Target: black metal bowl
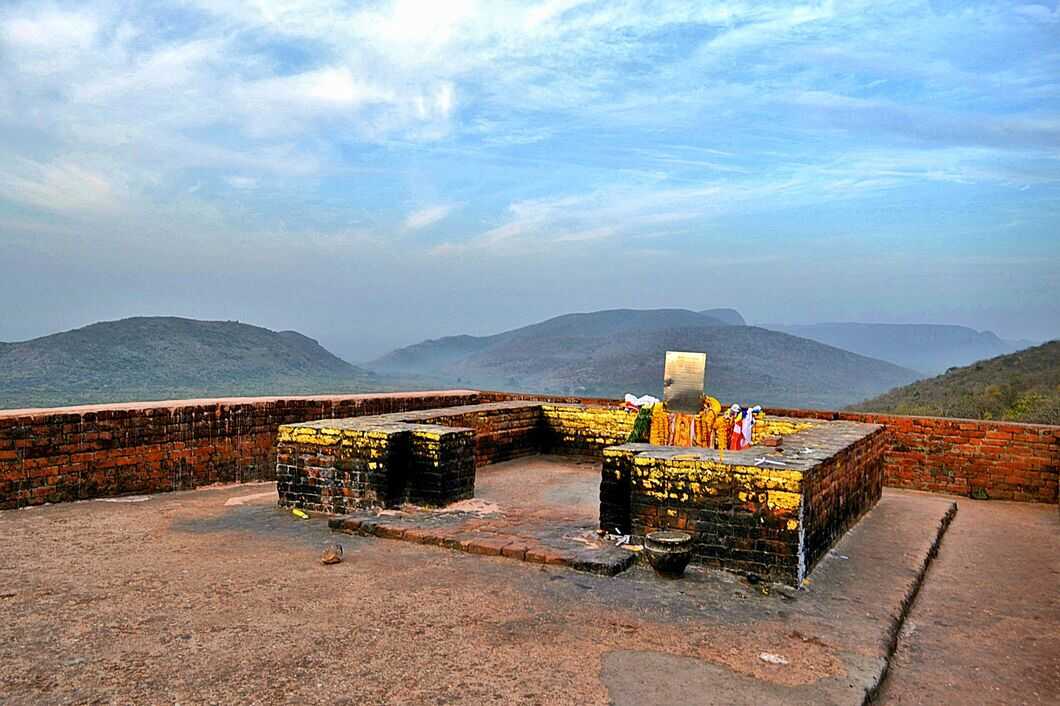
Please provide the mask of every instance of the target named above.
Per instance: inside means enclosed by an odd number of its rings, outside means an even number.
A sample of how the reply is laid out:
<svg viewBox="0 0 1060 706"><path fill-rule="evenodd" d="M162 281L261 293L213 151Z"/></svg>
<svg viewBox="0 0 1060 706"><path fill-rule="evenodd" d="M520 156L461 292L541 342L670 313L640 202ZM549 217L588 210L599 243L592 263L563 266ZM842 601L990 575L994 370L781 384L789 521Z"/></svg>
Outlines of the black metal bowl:
<svg viewBox="0 0 1060 706"><path fill-rule="evenodd" d="M670 530L663 530L648 533L645 537L644 544L644 551L649 563L658 575L668 578L680 578L683 574L686 567L691 557L692 535L686 532Z"/></svg>

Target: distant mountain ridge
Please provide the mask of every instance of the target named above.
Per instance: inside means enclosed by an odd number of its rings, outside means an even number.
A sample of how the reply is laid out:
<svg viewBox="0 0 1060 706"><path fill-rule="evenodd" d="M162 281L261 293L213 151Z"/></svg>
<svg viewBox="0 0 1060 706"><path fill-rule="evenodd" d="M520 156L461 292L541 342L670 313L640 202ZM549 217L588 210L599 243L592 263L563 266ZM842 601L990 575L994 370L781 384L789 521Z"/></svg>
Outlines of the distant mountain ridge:
<svg viewBox="0 0 1060 706"><path fill-rule="evenodd" d="M420 372L437 369L464 357L511 340L569 336L581 337L614 335L629 332L641 332L686 326L728 326L724 321L705 312L697 312L680 309L634 310L628 308L595 312L565 314L534 324L488 336L459 335L427 340L391 352L367 364L373 370L392 372ZM742 321L742 317L733 310L711 310L721 312L731 312Z"/></svg>
<svg viewBox="0 0 1060 706"><path fill-rule="evenodd" d="M278 332L233 321L203 321L174 317L136 317L115 321L104 322L23 342L0 344L0 407L13 407L246 394L292 394L296 392L349 391L363 389L377 377L338 358L310 338L293 331Z"/></svg>
<svg viewBox="0 0 1060 706"><path fill-rule="evenodd" d="M902 414L1005 420L1051 424L1060 424L1060 339L1013 353L977 362L969 366L953 369L940 376L912 383L851 407L856 410Z"/></svg>
<svg viewBox="0 0 1060 706"><path fill-rule="evenodd" d="M884 360L928 374L936 374L952 367L966 365L976 361L1013 352L1025 346L1029 342L1008 342L989 331L979 331L965 326L934 324L890 324L842 322L803 325L761 324L766 328L806 338L864 355Z"/></svg>
<svg viewBox="0 0 1060 706"><path fill-rule="evenodd" d="M444 383L515 390L585 395L618 396L625 392L661 395L664 352L671 349L708 352L707 391L722 399L747 403L832 407L843 406L919 378L914 371L805 339L761 328L729 323L743 318L735 311L721 315L677 309L653 310L611 310L562 316L488 337L455 336L421 342L392 352L367 365L381 373L414 373L433 376Z"/></svg>
<svg viewBox="0 0 1060 706"><path fill-rule="evenodd" d="M716 319L728 325L741 326L748 325L744 318L737 310L729 308L706 309L697 313Z"/></svg>

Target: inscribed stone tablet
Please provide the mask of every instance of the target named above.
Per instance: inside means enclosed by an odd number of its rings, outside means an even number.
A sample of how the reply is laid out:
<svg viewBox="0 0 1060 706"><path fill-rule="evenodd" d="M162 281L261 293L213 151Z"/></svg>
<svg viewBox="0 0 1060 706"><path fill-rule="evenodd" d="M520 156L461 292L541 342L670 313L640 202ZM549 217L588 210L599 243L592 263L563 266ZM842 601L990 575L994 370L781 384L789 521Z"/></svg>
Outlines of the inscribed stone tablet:
<svg viewBox="0 0 1060 706"><path fill-rule="evenodd" d="M701 410L707 357L705 353L680 352L666 351L664 381L664 401L669 411L693 414Z"/></svg>

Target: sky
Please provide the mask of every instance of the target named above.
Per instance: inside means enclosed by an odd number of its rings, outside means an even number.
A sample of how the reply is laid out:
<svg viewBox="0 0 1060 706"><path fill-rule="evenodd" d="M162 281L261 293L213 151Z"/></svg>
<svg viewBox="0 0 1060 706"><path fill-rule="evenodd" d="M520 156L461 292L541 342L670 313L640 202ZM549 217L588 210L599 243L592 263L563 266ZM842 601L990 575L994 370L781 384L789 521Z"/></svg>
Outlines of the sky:
<svg viewBox="0 0 1060 706"><path fill-rule="evenodd" d="M563 313L620 307L737 308L751 322L875 321L964 324L1009 338L1044 340L1060 336L1060 8L1056 3L898 2L773 3L606 0L391 2L355 3L303 0L47 3L0 4L0 340L22 340L99 321L143 314L229 319L303 332L349 360L364 361L400 345L453 333L492 333Z"/></svg>

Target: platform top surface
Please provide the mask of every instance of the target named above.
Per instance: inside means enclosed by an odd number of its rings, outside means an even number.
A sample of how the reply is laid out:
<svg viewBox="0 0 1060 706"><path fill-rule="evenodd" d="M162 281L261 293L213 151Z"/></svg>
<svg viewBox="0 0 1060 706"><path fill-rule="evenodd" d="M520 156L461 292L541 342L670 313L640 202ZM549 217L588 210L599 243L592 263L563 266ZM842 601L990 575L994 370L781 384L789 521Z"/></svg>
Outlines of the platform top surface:
<svg viewBox="0 0 1060 706"><path fill-rule="evenodd" d="M660 446L643 443L632 443L611 447L611 452L627 452L643 458L677 461L710 461L729 466L756 466L773 470L807 471L828 460L845 449L862 441L884 427L877 424L843 421L821 421L810 428L804 429L783 437L780 449L757 444L742 450L719 450L715 449Z"/></svg>
<svg viewBox="0 0 1060 706"><path fill-rule="evenodd" d="M448 418L462 415L535 408L543 406L541 402L531 401L509 401L436 408L421 410L355 417L326 419L283 425L289 428L341 430L361 430L369 427L374 428L392 424L411 423L423 423L431 420Z"/></svg>

